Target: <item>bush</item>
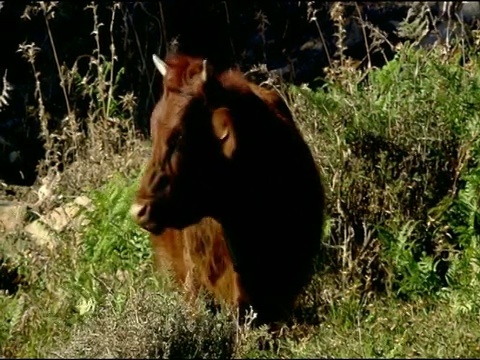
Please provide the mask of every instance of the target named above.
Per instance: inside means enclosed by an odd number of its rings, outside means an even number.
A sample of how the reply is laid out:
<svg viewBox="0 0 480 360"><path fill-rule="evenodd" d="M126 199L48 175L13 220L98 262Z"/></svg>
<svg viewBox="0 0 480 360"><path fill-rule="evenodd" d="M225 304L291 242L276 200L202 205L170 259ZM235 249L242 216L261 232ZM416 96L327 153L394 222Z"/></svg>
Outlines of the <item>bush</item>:
<svg viewBox="0 0 480 360"><path fill-rule="evenodd" d="M329 198L330 236L327 241L329 267L343 272L344 286L351 286L353 280L360 280L362 290L383 289L404 297L414 297L418 295L432 295L447 284L449 275L460 261L470 263L477 255L466 249L473 245L479 227L472 219L478 217L478 199L473 195L478 189L478 172L480 91L478 57L472 57L466 67L461 64L461 53L446 55L440 46L429 50L417 49L406 44L393 60L382 68L370 71L361 83L359 73L349 74L348 88L340 80L330 82L325 91L313 92L296 88L294 102L299 120L314 150L324 176ZM457 255L461 247L463 256Z"/></svg>

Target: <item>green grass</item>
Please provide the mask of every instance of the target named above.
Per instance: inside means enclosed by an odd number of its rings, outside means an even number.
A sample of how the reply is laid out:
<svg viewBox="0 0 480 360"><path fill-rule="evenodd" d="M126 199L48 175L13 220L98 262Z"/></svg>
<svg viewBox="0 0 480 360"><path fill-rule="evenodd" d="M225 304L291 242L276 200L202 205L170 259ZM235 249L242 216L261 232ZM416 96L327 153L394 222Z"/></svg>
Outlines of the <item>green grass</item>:
<svg viewBox="0 0 480 360"><path fill-rule="evenodd" d="M289 336L281 342L279 356L283 358L322 358L326 357L345 358L411 358L415 357L426 358L468 357L477 358L480 353L480 329L478 316L456 316L448 304L439 303L431 305L421 302L414 304L391 300L376 300L363 307L356 304L342 305L328 312L329 319L314 328L305 329ZM252 352L251 357L274 357L278 354L272 353Z"/></svg>
<svg viewBox="0 0 480 360"><path fill-rule="evenodd" d="M0 295L0 356L9 357L280 357L284 358L339 357L480 357L480 155L480 59L474 54L464 68L458 55L445 56L440 50L415 50L406 45L393 61L382 69L371 71L360 84L361 75L345 71L345 77L316 92L295 88L290 91L298 121L318 161L328 195L328 220L324 254L318 274L302 300L299 315L310 320L309 324L298 324L284 333L276 350L259 350L257 344L260 337L269 339L264 329L245 329L237 333L229 314L208 312L201 298L195 306L187 306L167 275L153 276L148 237L129 218L128 211L137 180L118 176L105 186L88 194L96 208L86 214L90 222L80 233L59 233L59 246L52 251L36 247L19 233L1 244L5 258L22 273L28 284L13 295Z"/></svg>

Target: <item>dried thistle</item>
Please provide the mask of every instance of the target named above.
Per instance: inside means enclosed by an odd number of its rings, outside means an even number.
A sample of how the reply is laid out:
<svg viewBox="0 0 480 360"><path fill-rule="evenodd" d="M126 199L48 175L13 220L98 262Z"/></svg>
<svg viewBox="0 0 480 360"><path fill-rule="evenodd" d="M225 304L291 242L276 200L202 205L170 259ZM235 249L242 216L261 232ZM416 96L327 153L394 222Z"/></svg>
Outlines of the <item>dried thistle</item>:
<svg viewBox="0 0 480 360"><path fill-rule="evenodd" d="M330 9L330 16L334 23L336 31L334 35L336 38L336 51L335 56L339 57L341 62L343 62L344 52L346 49L345 42L346 36L346 32L345 27L346 21L344 17L345 8L343 2L334 2Z"/></svg>
<svg viewBox="0 0 480 360"><path fill-rule="evenodd" d="M13 87L7 80L7 70L5 70L3 78L3 86L2 91L0 94L0 113L3 109L3 108L9 105L8 100L10 99L10 95L9 93L12 89L13 91Z"/></svg>

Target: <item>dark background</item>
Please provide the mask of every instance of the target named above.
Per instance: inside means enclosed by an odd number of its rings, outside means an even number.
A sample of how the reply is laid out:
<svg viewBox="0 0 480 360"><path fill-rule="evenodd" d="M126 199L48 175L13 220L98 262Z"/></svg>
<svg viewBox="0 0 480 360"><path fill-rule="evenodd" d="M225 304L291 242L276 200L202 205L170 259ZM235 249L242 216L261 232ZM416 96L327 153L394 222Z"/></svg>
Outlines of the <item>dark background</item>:
<svg viewBox="0 0 480 360"><path fill-rule="evenodd" d="M116 67L126 69L117 89L118 94L133 91L138 100L135 116L136 127L144 134L148 134L148 120L152 109L161 92L151 59L153 52L162 57L173 48L188 54L206 57L219 68L238 66L245 71L258 64L266 64L268 70L287 68L294 63L293 71L286 73L285 80L296 84L307 83L314 87L322 84L323 69L329 65L324 47L320 45L319 26L326 41L329 54L333 57L335 50L334 26L329 13L332 2L316 1L263 0L255 1L162 0L158 1L120 2L113 31L118 61ZM17 50L20 44L33 42L40 48L35 65L40 74L45 105L52 119L51 127L59 126L59 120L67 113L43 12L31 14L29 19L21 18L30 2L22 1L5 1L0 11L0 76L7 70L7 79L14 87L10 97L9 106L0 112L0 136L22 152L22 163L13 166L5 159L8 151L0 143L0 178L9 183L28 185L36 180L36 165L43 155L38 122L26 109L37 105L34 95L35 83L32 67ZM54 10L54 16L49 22L59 61L69 67L79 58L79 71L85 73L89 57L96 45L92 35L93 25L92 11L85 8L90 1L59 1ZM385 32L390 43L396 44L400 39L395 32L397 22L405 18L411 2L345 2L345 28L347 32L347 54L365 64L365 41L353 28L360 11L362 18ZM101 52L108 58L110 54L109 46L111 40L109 31L112 1L97 1L98 18L104 25L100 30ZM394 55L393 48L385 45L382 52L372 53L372 65L380 66ZM86 106L81 99L71 99L79 118L86 113ZM312 9L316 9L316 21L311 21ZM19 178L16 166L20 166L23 176ZM432 6L432 13L438 12L438 7Z"/></svg>

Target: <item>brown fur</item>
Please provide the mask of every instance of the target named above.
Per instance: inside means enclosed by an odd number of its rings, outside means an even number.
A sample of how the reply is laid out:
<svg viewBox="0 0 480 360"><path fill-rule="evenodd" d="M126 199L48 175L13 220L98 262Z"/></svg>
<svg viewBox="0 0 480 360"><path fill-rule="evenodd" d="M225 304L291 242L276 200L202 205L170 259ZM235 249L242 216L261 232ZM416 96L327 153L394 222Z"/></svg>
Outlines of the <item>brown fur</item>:
<svg viewBox="0 0 480 360"><path fill-rule="evenodd" d="M151 234L151 241L155 265L159 268L166 268L172 270L175 278L186 291L189 300L193 300L201 289L205 289L211 294L217 302L229 306L235 306L241 304L247 304L246 296L239 286L237 277L224 239L224 235L220 224L211 218L204 218L198 223L181 230L170 228L160 235Z"/></svg>
<svg viewBox="0 0 480 360"><path fill-rule="evenodd" d="M313 262L320 249L323 220L324 195L319 175L310 152L294 122L289 109L278 94L248 82L239 71L231 70L217 74L209 67L207 82L202 81L202 59L176 55L167 59L168 70L163 83L164 93L152 114L151 123L153 143L153 152L137 193L136 203L144 206L137 216L138 223L152 233L152 245L155 251L157 264L171 266L179 281L189 290L190 296L195 296L200 288L205 288L220 301L243 307L250 304L257 311L262 322L271 322L284 319L290 315L296 298L310 279L313 271Z"/></svg>

